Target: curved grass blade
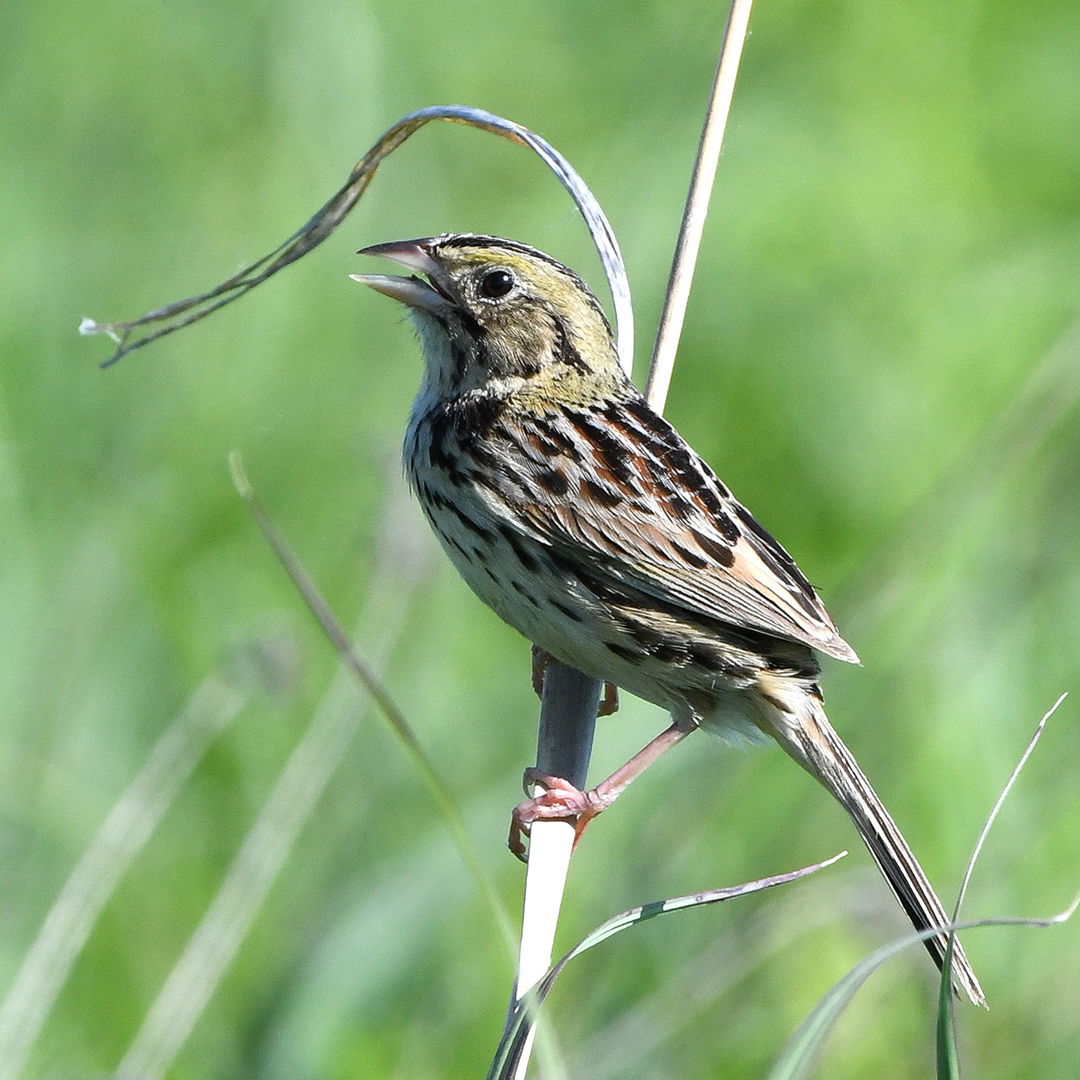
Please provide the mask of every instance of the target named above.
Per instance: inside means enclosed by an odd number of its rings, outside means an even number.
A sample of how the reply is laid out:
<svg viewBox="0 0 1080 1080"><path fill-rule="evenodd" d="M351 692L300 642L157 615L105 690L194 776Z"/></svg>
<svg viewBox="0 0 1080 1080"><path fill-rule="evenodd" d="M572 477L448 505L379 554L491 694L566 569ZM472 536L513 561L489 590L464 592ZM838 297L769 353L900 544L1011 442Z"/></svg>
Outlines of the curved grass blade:
<svg viewBox="0 0 1080 1080"><path fill-rule="evenodd" d="M103 323L84 318L78 330L83 334L107 334L118 346L116 352L100 366L107 367L140 347L191 324L235 300L317 246L331 234L361 198L381 162L424 125L433 120L444 120L480 128L532 149L548 165L574 199L596 245L611 289L616 318L619 356L628 373L633 356L633 320L628 279L615 235L597 200L569 162L544 139L520 125L483 110L457 105L427 107L408 114L386 132L353 168L345 184L306 223L272 251L208 291L158 308L130 321ZM155 328L132 339L133 333L147 327Z"/></svg>
<svg viewBox="0 0 1080 1080"><path fill-rule="evenodd" d="M955 934L950 932L943 962L939 993L936 1029L937 1036L936 1055L938 1080L958 1080L959 1070L955 1033L954 1003L949 975L951 971ZM978 838L966 868L952 916L954 922L958 921L964 898L977 860L991 828L1004 802L1038 742L1048 721L1068 695L1063 693L1044 715L994 805Z"/></svg>
<svg viewBox="0 0 1080 1080"><path fill-rule="evenodd" d="M859 963L825 995L793 1036L765 1080L800 1080L808 1076L831 1028L863 983L883 964L906 949L940 933L989 926L1013 925L1039 927L1049 927L1068 920L1080 904L1080 895L1062 913L1046 918L1002 917L947 924L904 937L874 952Z"/></svg>
<svg viewBox="0 0 1080 1080"><path fill-rule="evenodd" d="M644 904L619 913L598 926L560 959L537 984L520 998L506 1028L486 1080L503 1080L514 1075L523 1047L537 1019L537 1013L562 971L571 960L618 933L633 926L671 912L712 904L747 895L796 880L829 866L846 856L847 852L842 852L828 860L787 873L761 879L738 886L711 890Z"/></svg>

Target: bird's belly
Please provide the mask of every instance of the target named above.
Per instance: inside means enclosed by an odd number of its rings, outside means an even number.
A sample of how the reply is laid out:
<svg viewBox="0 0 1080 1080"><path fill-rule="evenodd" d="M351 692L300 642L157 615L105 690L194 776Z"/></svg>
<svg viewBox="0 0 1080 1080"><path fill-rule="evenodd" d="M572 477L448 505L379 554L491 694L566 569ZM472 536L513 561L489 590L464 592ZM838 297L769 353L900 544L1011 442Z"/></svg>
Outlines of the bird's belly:
<svg viewBox="0 0 1080 1080"><path fill-rule="evenodd" d="M495 529L479 538L457 520L438 520L431 515L436 532L452 563L478 598L526 638L555 657L595 677L616 681L614 670L627 664L604 645L603 632L611 617L596 601L590 602L550 565L541 545L518 538L511 542ZM651 700L656 696L643 692L639 695ZM630 689L629 683L620 678L620 684Z"/></svg>
<svg viewBox="0 0 1080 1080"><path fill-rule="evenodd" d="M632 612L599 598L577 575L542 544L522 534L503 529L476 506L458 501L453 509L425 501L424 510L449 557L472 591L509 625L556 658L592 676L615 683L628 692L662 707L682 724L704 723L714 733L733 732L754 737L752 690L760 669L761 658L719 641L715 634L673 619L671 612L650 611L637 605Z"/></svg>

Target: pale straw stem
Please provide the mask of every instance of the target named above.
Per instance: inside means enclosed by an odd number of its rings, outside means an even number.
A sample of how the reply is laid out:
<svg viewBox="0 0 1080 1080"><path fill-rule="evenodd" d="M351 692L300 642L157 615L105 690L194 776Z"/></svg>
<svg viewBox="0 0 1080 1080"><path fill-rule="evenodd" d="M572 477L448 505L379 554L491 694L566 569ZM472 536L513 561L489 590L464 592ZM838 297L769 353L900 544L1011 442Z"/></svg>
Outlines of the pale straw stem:
<svg viewBox="0 0 1080 1080"><path fill-rule="evenodd" d="M662 411L670 380L735 81L752 0L732 0L676 251L646 387L646 396L655 410ZM515 1002L539 979L550 962L563 887L572 850L572 830L566 823L537 821L531 829L530 858L526 881L518 978L515 987ZM556 730L563 734L562 746L587 744L584 760L587 765L600 685L585 678L574 699L562 700L565 717L554 712L547 698L547 683L554 673L549 669L541 715L541 730ZM547 762L542 735L536 765L542 771L566 777ZM514 1080L524 1079L531 1048L531 1040L521 1057ZM590 719L584 719L586 699L592 698Z"/></svg>
<svg viewBox="0 0 1080 1080"><path fill-rule="evenodd" d="M667 291L646 383L645 396L654 409L661 413L666 400L717 166L751 8L751 0L733 0L729 14L678 239Z"/></svg>

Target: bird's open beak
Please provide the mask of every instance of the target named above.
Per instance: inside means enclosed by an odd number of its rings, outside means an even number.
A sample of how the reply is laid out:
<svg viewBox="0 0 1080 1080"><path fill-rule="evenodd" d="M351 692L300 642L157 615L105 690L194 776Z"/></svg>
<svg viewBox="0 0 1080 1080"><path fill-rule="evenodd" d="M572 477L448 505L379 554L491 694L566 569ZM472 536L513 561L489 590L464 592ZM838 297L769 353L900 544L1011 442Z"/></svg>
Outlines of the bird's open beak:
<svg viewBox="0 0 1080 1080"><path fill-rule="evenodd" d="M449 284L439 263L431 256L427 240L409 240L372 245L360 250L358 254L382 257L428 276L431 284L416 276L404 277L384 275L350 275L351 278L409 306L436 312L454 302L448 290Z"/></svg>

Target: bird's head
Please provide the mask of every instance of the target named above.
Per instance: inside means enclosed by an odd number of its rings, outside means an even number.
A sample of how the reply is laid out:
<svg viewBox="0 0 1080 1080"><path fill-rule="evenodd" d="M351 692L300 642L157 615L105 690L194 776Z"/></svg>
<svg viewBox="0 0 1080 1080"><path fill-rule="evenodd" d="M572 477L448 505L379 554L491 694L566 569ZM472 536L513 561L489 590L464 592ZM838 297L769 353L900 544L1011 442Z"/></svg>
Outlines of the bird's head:
<svg viewBox="0 0 1080 1080"><path fill-rule="evenodd" d="M624 383L609 324L597 299L575 273L535 248L497 237L464 234L378 244L359 252L389 259L413 271L412 276L352 275L355 279L407 305L420 336L427 367L426 382L433 392L443 395L486 389L528 394L531 390L566 400L588 389L590 393Z"/></svg>

